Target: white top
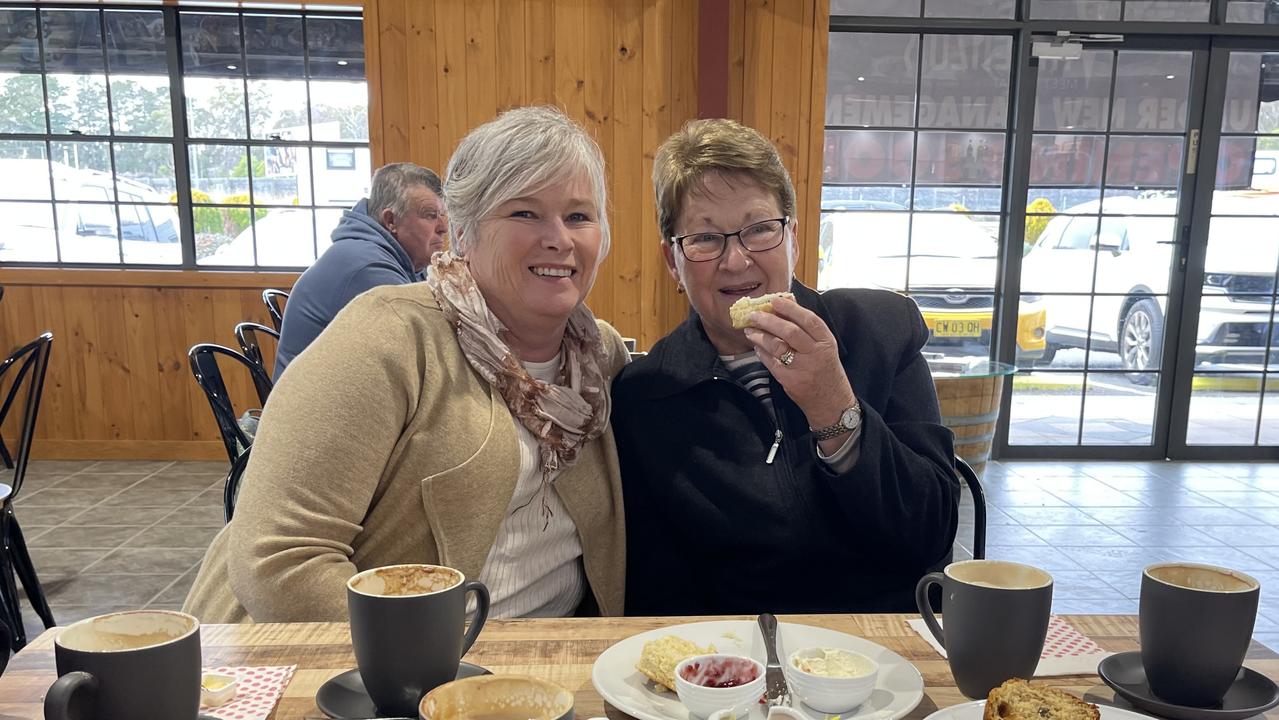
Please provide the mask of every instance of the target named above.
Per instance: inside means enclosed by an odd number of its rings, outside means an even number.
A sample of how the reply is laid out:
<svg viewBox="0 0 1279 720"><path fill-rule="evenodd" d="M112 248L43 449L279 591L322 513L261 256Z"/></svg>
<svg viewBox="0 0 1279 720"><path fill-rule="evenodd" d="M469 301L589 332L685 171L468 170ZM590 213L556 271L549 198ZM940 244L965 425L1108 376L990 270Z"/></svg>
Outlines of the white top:
<svg viewBox="0 0 1279 720"><path fill-rule="evenodd" d="M514 417L520 448L520 475L508 509L479 577L491 593L490 617L560 617L572 614L582 600L587 587L582 560L583 551L577 529L553 485L546 499L553 514L547 523L542 504L542 474L537 441L518 419ZM533 377L548 383L554 383L561 360L558 356L549 362L524 363L524 367ZM558 473L552 473L552 482Z"/></svg>

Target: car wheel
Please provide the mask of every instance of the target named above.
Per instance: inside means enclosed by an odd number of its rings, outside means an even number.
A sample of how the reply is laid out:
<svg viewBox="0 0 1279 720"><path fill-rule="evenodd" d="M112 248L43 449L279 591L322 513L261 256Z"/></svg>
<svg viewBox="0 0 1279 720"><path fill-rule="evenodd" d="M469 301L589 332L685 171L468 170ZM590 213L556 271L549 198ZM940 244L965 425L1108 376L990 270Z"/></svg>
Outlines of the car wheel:
<svg viewBox="0 0 1279 720"><path fill-rule="evenodd" d="M1128 377L1131 382L1141 385L1153 385L1157 377L1149 372L1158 369L1162 351L1164 320L1156 302L1152 299L1143 299L1131 306L1123 322L1119 346L1120 356L1124 369L1130 371Z"/></svg>
<svg viewBox="0 0 1279 720"><path fill-rule="evenodd" d="M1034 366L1040 367L1050 365L1053 361L1057 352L1062 347L1052 343L1046 343L1044 350L1042 355L1033 362Z"/></svg>

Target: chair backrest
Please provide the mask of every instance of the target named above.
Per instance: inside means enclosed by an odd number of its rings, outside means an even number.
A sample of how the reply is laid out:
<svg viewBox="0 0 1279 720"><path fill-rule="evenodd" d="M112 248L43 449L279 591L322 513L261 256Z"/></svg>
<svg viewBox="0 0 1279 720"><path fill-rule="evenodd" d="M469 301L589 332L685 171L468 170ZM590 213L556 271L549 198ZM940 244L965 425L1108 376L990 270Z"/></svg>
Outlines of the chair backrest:
<svg viewBox="0 0 1279 720"><path fill-rule="evenodd" d="M0 364L0 433L6 427L14 429L16 441L12 446L13 473L11 499L18 495L27 469L43 388L48 366L53 336L51 332L45 332L29 343L18 349Z"/></svg>
<svg viewBox="0 0 1279 720"><path fill-rule="evenodd" d="M976 474L964 459L956 455L954 465L956 474L968 487L973 497L974 505L974 538L972 553L974 559L984 559L985 555L987 520L987 513L985 497L981 484Z"/></svg>
<svg viewBox="0 0 1279 720"><path fill-rule="evenodd" d="M260 378L256 373L253 377L260 403L264 406L273 386L270 381L271 370L266 366L261 345L261 336L271 337L278 343L280 335L277 331L257 323L249 322L243 322L236 325L234 332L241 350L245 356L263 370L263 374L267 379L267 383L263 385Z"/></svg>
<svg viewBox="0 0 1279 720"><path fill-rule="evenodd" d="M239 486L250 457L251 447L247 447L233 462L224 485L224 522L229 523L232 518L239 491Z"/></svg>
<svg viewBox="0 0 1279 720"><path fill-rule="evenodd" d="M262 294L263 301L267 308L276 331L280 330L282 325L284 305L289 297L289 293L276 289L265 289Z"/></svg>
<svg viewBox="0 0 1279 720"><path fill-rule="evenodd" d="M270 380L261 367L235 350L211 343L203 343L193 346L188 353L190 367L197 383L204 392L209 402L230 461L234 463L243 449L251 445L252 439L239 427L238 418L224 382L219 364L219 357L233 359L249 371L256 386L264 382L269 386Z"/></svg>

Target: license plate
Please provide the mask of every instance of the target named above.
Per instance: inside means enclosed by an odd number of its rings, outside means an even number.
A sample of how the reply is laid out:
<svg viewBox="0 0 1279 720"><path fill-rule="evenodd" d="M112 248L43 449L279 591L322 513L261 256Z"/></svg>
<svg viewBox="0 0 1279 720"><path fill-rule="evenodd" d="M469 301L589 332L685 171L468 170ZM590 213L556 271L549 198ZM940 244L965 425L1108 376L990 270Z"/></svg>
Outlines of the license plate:
<svg viewBox="0 0 1279 720"><path fill-rule="evenodd" d="M939 337L980 337L982 332L981 321L977 320L955 320L937 319L934 324L934 336Z"/></svg>

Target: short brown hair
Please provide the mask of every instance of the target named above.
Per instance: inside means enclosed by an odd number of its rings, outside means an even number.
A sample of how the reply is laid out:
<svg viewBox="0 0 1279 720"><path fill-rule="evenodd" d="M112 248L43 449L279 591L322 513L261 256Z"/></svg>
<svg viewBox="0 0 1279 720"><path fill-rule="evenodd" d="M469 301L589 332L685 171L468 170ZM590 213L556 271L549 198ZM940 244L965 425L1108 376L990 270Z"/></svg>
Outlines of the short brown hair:
<svg viewBox="0 0 1279 720"><path fill-rule="evenodd" d="M755 129L729 119L705 119L690 121L662 143L655 157L652 176L655 192L659 227L663 240L669 240L674 234L674 226L683 202L708 172L719 171L743 173L762 186L776 192L782 213L790 218L795 216L796 197L792 181L773 143Z"/></svg>

